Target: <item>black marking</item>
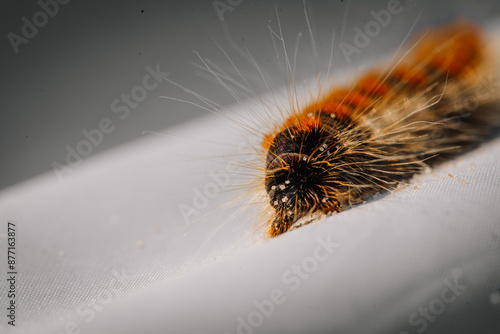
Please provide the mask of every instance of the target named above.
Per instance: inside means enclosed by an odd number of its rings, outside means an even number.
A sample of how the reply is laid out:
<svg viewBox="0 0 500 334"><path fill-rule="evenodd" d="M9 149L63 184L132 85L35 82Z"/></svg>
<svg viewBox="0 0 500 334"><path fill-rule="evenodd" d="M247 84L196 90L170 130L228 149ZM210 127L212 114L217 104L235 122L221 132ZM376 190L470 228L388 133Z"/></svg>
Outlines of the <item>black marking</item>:
<svg viewBox="0 0 500 334"><path fill-rule="evenodd" d="M345 119L341 121L324 112L314 112L311 116L320 120L319 127L305 131L300 130L295 126L290 126L279 133L274 139L270 147L266 161L266 175L265 186L268 193L271 206L275 209L279 217L274 224L284 224L288 227L306 214L316 210L319 205L326 205L324 198L328 198L328 191L325 191L331 177L329 163L333 154L341 144L337 134L348 126L348 124L352 126L353 121Z"/></svg>

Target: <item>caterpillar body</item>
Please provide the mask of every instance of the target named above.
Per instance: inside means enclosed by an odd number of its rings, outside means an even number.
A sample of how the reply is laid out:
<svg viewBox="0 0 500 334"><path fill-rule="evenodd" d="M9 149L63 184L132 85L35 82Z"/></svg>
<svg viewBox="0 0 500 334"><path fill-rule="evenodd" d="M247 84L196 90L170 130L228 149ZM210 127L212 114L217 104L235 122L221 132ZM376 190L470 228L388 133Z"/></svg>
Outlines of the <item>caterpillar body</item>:
<svg viewBox="0 0 500 334"><path fill-rule="evenodd" d="M268 201L273 211L272 218L264 223L267 236L274 237L299 226L309 223L318 217L341 211L350 206L362 202L380 191L389 191L397 187L398 183L422 171L432 164L469 148L490 133L500 120L500 114L494 103L499 101L498 84L493 78L498 70L495 61L485 44L481 31L475 24L462 20L418 36L407 52L402 55L397 63L368 71L352 84L323 91L305 108L291 107L290 116L272 131L264 136L262 147L265 153L265 172L263 178Z"/></svg>

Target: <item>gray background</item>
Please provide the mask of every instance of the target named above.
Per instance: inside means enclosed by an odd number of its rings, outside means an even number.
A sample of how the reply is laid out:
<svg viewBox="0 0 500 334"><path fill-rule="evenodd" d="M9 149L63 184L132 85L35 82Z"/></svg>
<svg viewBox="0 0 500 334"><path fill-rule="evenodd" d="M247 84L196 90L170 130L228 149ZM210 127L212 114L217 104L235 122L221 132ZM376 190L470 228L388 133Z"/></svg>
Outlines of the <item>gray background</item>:
<svg viewBox="0 0 500 334"><path fill-rule="evenodd" d="M301 1L258 1L244 0L231 11L224 13L224 23L220 20L211 1L72 1L60 7L58 13L26 44L20 44L19 53L15 53L7 37L8 32L20 34L23 16L32 21L33 15L42 9L36 1L3 1L0 21L1 26L2 88L0 134L0 188L4 188L36 175L51 170L52 161L65 162L67 144L74 148L83 137L82 130L96 128L103 117L117 121L117 115L111 111L111 102L141 83L146 72L144 67L159 64L162 70L170 73L169 78L223 105L234 103L232 97L219 86L201 77L198 69L192 63L201 63L192 50L212 60L224 58L212 39L216 40L226 49L231 50L224 29L240 48L249 48L259 65L269 74L281 78L282 72L273 62L275 58L267 26L270 20L275 24L275 3L278 8L285 38L293 44L298 31L308 34ZM176 87L164 82L151 92L127 118L92 151L93 155L144 135L144 131L157 131L208 113L194 106L158 98L162 95L194 100ZM391 49L401 41L418 12L423 11L416 28L466 14L479 22L497 16L500 11L499 1L464 1L410 1L405 11L378 40L361 53L356 61L369 59L380 50ZM308 7L321 58L328 55L330 36L333 27L341 28L346 6L350 5L344 39L352 38L352 26L362 26L369 18L370 9L386 8L387 0L377 1L312 1ZM309 65L300 69L298 75L311 76L317 69ZM240 57L238 65L243 71L252 66ZM302 55L312 54L310 44L304 41ZM253 87L257 94L265 89L262 84ZM344 66L345 60L338 57L335 65Z"/></svg>

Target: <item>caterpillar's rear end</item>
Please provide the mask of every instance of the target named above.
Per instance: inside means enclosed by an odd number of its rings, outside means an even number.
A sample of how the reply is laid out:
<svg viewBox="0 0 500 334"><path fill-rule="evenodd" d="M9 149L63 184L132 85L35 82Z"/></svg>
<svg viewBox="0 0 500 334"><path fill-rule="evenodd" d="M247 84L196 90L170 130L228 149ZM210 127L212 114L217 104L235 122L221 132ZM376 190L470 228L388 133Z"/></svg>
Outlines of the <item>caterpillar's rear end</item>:
<svg viewBox="0 0 500 334"><path fill-rule="evenodd" d="M498 78L496 61L488 49L479 29L472 23L461 21L422 35L415 39L411 50L402 56L398 63L366 73L350 86L336 88L324 94L304 109L296 112L278 129L264 140L263 145L267 152L265 183L271 205L275 211L274 218L269 222L268 235L273 237L311 220L316 216L340 211L349 206L363 201L377 192L394 189L399 182L419 172L438 159L462 152L487 136L500 123L500 114L498 106L500 82Z"/></svg>

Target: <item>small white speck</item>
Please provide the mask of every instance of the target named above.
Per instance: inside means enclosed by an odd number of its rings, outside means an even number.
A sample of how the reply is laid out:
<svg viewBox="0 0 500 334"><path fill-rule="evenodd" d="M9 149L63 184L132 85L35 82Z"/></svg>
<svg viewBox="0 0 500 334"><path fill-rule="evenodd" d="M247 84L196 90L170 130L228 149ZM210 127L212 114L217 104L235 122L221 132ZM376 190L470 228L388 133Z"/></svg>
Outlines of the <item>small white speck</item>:
<svg viewBox="0 0 500 334"><path fill-rule="evenodd" d="M273 204L276 206L277 206L279 202L276 200L275 200Z"/></svg>
<svg viewBox="0 0 500 334"><path fill-rule="evenodd" d="M332 113L333 114L330 114L331 119L332 118L336 118L336 115Z"/></svg>
<svg viewBox="0 0 500 334"><path fill-rule="evenodd" d="M326 143L322 145L322 147L327 148L328 146Z"/></svg>
<svg viewBox="0 0 500 334"><path fill-rule="evenodd" d="M328 198L324 197L322 200L323 203L327 202Z"/></svg>
<svg viewBox="0 0 500 334"><path fill-rule="evenodd" d="M307 157L305 155L302 159L303 161L307 161Z"/></svg>
<svg viewBox="0 0 500 334"><path fill-rule="evenodd" d="M282 199L282 202L284 202L288 201L288 197L286 196L285 195Z"/></svg>
<svg viewBox="0 0 500 334"><path fill-rule="evenodd" d="M320 151L324 151L325 149L322 147L319 148Z"/></svg>
<svg viewBox="0 0 500 334"><path fill-rule="evenodd" d="M290 180L286 180L285 183L286 184L290 184Z"/></svg>
<svg viewBox="0 0 500 334"><path fill-rule="evenodd" d="M331 153L328 149L327 154L330 155L331 155Z"/></svg>
<svg viewBox="0 0 500 334"><path fill-rule="evenodd" d="M287 187L286 186L282 184L283 185L279 185L280 190L283 190Z"/></svg>
<svg viewBox="0 0 500 334"><path fill-rule="evenodd" d="M287 214L291 216L293 213L292 211L288 211Z"/></svg>
<svg viewBox="0 0 500 334"><path fill-rule="evenodd" d="M276 186L274 185L270 188L273 190L277 189L276 188Z"/></svg>

